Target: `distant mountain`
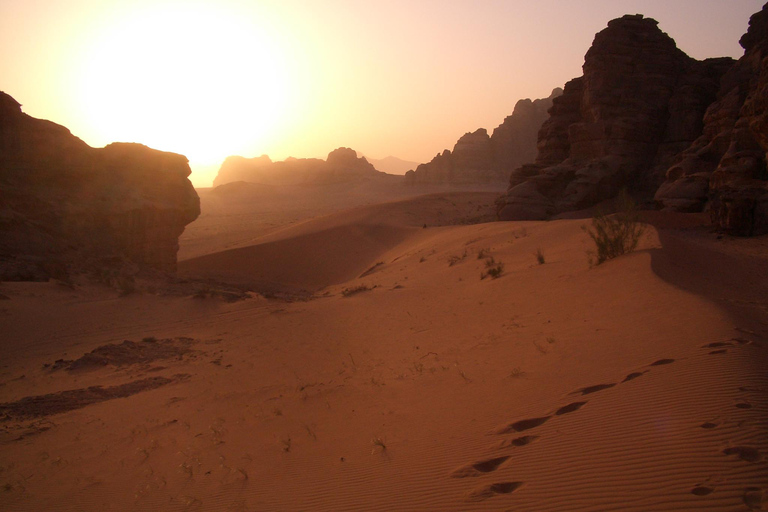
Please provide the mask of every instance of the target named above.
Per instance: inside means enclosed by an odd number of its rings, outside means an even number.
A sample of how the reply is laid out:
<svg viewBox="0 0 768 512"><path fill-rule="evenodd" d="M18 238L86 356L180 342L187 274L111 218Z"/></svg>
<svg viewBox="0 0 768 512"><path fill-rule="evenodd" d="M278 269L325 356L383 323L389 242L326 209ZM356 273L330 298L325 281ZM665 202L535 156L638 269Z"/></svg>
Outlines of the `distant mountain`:
<svg viewBox="0 0 768 512"><path fill-rule="evenodd" d="M518 101L512 114L505 119L489 136L487 130L482 128L462 136L455 145L453 151L447 150L439 154L428 163L419 165L414 171L406 173L406 179L409 184L424 183L506 183L513 169L534 159L536 155L537 133L548 116L548 111L554 99L562 94L562 89L556 88L548 98L534 100L526 99Z"/></svg>
<svg viewBox="0 0 768 512"><path fill-rule="evenodd" d="M414 162L408 161L392 156L388 156L382 159L374 159L368 158L368 160L377 170L391 174L403 175L409 170L415 169L419 164L419 162Z"/></svg>
<svg viewBox="0 0 768 512"><path fill-rule="evenodd" d="M266 155L254 158L245 158L241 156L231 156L226 158L213 182L214 187L233 182L240 181L253 183L285 185L290 184L325 183L346 181L363 177L374 177L382 175L365 157L358 157L354 150L342 147L330 152L326 160L310 158L306 159L289 158L283 161L274 162Z"/></svg>

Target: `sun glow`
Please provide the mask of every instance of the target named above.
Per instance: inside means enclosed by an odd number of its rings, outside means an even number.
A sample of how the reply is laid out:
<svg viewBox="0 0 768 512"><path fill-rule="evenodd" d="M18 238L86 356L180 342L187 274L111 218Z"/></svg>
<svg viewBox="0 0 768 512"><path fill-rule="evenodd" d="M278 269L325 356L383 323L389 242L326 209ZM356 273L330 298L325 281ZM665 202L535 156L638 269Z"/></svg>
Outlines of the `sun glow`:
<svg viewBox="0 0 768 512"><path fill-rule="evenodd" d="M107 140L136 141L161 149L185 154L193 164L208 165L219 163L228 155L246 153L250 147L256 147L290 118L293 105L292 80L287 57L274 37L263 27L255 26L253 18L238 17L236 13L209 5L184 3L135 9L126 16L117 17L85 45L79 100L90 125Z"/></svg>

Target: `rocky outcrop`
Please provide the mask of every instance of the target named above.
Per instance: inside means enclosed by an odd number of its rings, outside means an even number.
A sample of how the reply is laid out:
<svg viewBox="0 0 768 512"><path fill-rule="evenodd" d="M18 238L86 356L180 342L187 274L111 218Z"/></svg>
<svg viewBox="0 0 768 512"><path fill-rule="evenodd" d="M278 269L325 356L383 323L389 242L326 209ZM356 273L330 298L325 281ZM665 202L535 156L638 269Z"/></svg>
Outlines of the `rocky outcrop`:
<svg viewBox="0 0 768 512"><path fill-rule="evenodd" d="M739 41L746 53L723 77L716 99L705 112L703 133L692 145L679 155L666 174L666 179L655 195L656 202L663 208L680 211L698 211L709 209L715 226L732 234L749 235L768 233L768 173L766 169L766 153L768 149L768 114L766 108L768 101L768 3L761 11L751 17L748 32Z"/></svg>
<svg viewBox="0 0 768 512"><path fill-rule="evenodd" d="M283 161L274 162L266 155L250 159L239 156L231 156L226 158L213 182L214 187L233 182L240 181L274 185L342 182L359 178L374 177L382 174L363 157L358 157L354 150L342 147L330 152L326 160L318 159L305 159L289 158Z"/></svg>
<svg viewBox="0 0 768 512"><path fill-rule="evenodd" d="M732 59L715 59L699 62L685 55L668 35L659 30L655 20L638 15L628 15L608 23L608 27L596 35L592 46L585 56L584 75L566 84L563 95L554 100L549 117L539 132L538 153L534 162L521 166L512 172L507 193L498 202L498 215L502 220L525 219L543 219L561 212L582 209L613 197L623 188L643 197L651 197L664 178L664 173L676 156L702 134L704 112L715 97L721 77L732 64Z"/></svg>
<svg viewBox="0 0 768 512"><path fill-rule="evenodd" d="M548 116L547 112L552 105L553 99L562 94L562 89L555 89L548 98L534 100L526 99L518 101L512 114L489 136L487 130L482 128L462 136L455 145L453 151L446 150L428 163L419 165L415 170L406 173L406 179L408 184L425 183L505 183L513 169L523 163L533 160L536 154L537 133Z"/></svg>
<svg viewBox="0 0 768 512"><path fill-rule="evenodd" d="M60 125L30 117L22 112L19 104L7 94L0 92L0 279L24 278L24 272L45 276L44 266L97 265L103 261L128 260L140 266L167 271L175 271L178 238L186 226L200 214L199 199L188 177L190 169L186 158L181 155L154 150L139 144L114 143L99 149L91 148Z"/></svg>

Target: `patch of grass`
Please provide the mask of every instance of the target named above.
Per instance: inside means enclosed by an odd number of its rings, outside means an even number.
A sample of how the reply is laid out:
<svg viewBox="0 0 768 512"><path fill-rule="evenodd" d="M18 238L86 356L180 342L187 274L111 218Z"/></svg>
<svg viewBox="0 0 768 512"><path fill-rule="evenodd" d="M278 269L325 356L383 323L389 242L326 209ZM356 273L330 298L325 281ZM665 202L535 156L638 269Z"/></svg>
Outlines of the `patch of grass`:
<svg viewBox="0 0 768 512"><path fill-rule="evenodd" d="M466 248L461 256L455 255L449 256L448 261L449 267L461 262L462 261L466 258L468 254Z"/></svg>
<svg viewBox="0 0 768 512"><path fill-rule="evenodd" d="M349 297L353 295L374 289L377 286L370 287L366 285L362 284L356 287L348 288L344 288L342 291L342 295L345 297Z"/></svg>
<svg viewBox="0 0 768 512"><path fill-rule="evenodd" d="M582 226L583 230L592 238L596 247L596 251L588 251L589 261L591 266L599 265L610 259L634 251L644 231L644 227L639 221L639 213L636 204L626 192L622 191L618 197L618 212L610 216L599 212L592 218L592 227Z"/></svg>
<svg viewBox="0 0 768 512"><path fill-rule="evenodd" d="M483 248L478 252L477 259L480 260L490 256L490 249L486 248Z"/></svg>
<svg viewBox="0 0 768 512"><path fill-rule="evenodd" d="M542 252L540 247L539 249L538 247L536 254L535 252L536 259L539 265L541 265L545 263L545 257Z"/></svg>
<svg viewBox="0 0 768 512"><path fill-rule="evenodd" d="M493 279L497 279L503 274L504 270L504 266L503 262L498 262L492 257L488 257L485 261L486 272L481 273L481 281L487 277L491 277Z"/></svg>

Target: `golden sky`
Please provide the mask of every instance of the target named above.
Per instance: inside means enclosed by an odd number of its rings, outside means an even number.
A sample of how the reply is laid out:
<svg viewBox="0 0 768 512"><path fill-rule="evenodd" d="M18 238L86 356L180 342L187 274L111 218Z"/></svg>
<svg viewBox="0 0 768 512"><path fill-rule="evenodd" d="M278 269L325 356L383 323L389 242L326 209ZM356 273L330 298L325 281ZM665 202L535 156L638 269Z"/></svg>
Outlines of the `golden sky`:
<svg viewBox="0 0 768 512"><path fill-rule="evenodd" d="M761 8L764 0L376 0L0 0L0 88L22 103L25 113L64 125L90 145L100 147L114 141L140 142L155 148L185 154L190 160L195 186L208 186L225 156L320 157L343 145L375 159L391 155L417 162L428 161L467 131L498 126L520 98L541 98L580 73L583 58L595 35L609 20L631 12L655 18L683 51L696 58L743 55L737 39L746 31L749 16Z"/></svg>

